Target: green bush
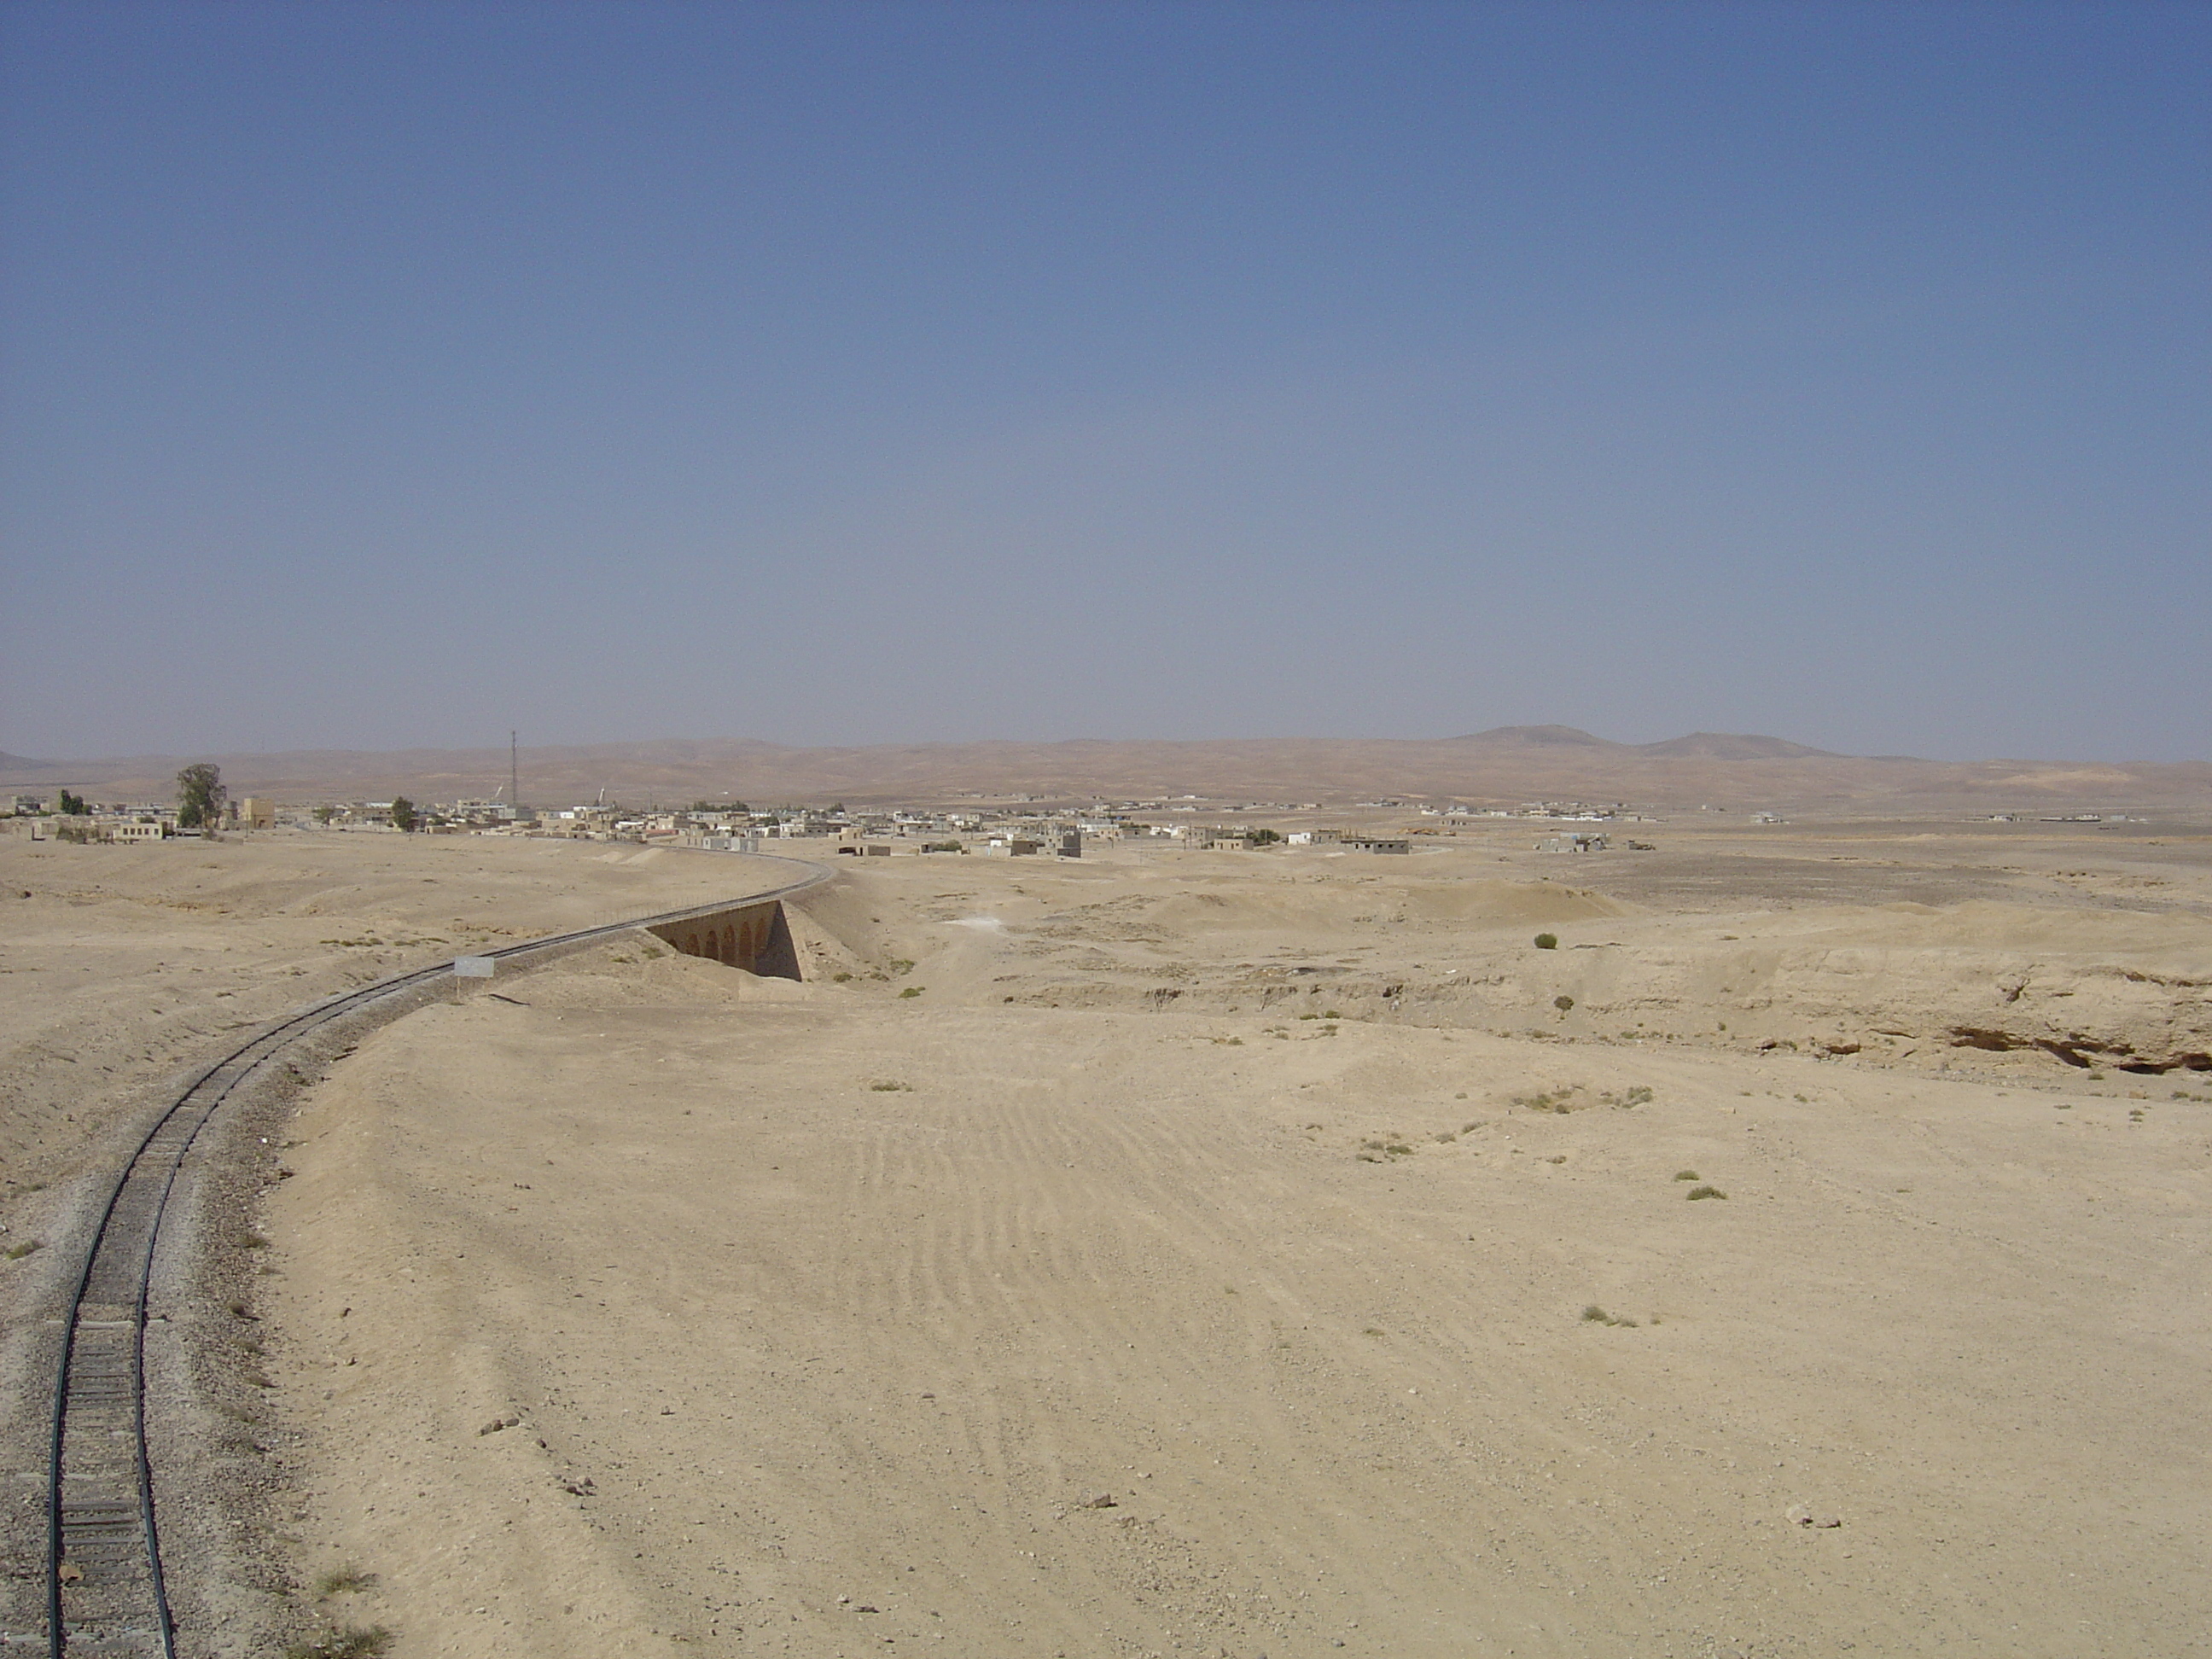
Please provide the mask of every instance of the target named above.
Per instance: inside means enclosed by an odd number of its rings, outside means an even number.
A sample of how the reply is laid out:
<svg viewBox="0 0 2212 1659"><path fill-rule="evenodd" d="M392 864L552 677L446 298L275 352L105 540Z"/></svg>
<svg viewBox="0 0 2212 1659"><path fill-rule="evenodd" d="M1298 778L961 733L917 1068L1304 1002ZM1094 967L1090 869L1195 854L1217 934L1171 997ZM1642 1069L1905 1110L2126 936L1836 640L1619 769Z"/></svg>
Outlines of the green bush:
<svg viewBox="0 0 2212 1659"><path fill-rule="evenodd" d="M1557 950L1559 942L1557 936L1549 933L1542 933L1535 936L1534 941L1534 947L1540 950Z"/></svg>
<svg viewBox="0 0 2212 1659"><path fill-rule="evenodd" d="M294 1644L286 1649L287 1659L375 1659L388 1652L393 1638L391 1632L382 1626L365 1627L349 1626L314 1640Z"/></svg>

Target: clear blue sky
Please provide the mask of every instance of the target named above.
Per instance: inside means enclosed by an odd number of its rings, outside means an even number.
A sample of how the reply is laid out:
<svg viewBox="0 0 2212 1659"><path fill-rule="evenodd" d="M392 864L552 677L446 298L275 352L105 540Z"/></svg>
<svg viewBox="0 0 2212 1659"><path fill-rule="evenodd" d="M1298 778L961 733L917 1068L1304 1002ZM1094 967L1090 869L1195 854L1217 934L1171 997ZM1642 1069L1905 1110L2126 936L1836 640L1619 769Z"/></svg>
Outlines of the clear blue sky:
<svg viewBox="0 0 2212 1659"><path fill-rule="evenodd" d="M1698 728L1766 732L1854 752L2212 759L2212 8L2203 4L17 4L0 9L0 750L47 757L225 750L736 735L805 743L1088 736L1437 735L1553 720L1641 742Z"/></svg>

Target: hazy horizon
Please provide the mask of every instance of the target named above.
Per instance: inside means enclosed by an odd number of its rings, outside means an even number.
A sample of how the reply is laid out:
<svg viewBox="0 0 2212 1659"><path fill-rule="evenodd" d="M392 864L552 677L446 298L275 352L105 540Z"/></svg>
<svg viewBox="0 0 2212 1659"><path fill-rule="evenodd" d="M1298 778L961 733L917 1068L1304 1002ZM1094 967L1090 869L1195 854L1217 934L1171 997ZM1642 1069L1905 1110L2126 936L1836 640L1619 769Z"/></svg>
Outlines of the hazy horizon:
<svg viewBox="0 0 2212 1659"><path fill-rule="evenodd" d="M656 751L765 749L797 756L867 750L1162 747L1236 749L1289 744L1431 746L1504 738L1526 754L1621 750L1640 757L1738 760L1901 761L1961 767L1988 763L2096 767L2207 765L2191 757L2166 761L2138 755L2025 754L1936 757L1900 752L1856 753L1805 744L1780 733L1691 732L1656 739L1627 740L1555 722L1535 722L1468 732L1392 735L1288 733L1268 736L1207 734L1176 738L1081 733L1030 738L962 737L803 745L751 735L682 733L586 742L521 742L517 751L523 766L582 753L627 750L642 765ZM0 775L28 768L115 767L138 762L169 763L213 758L233 762L319 756L361 757L453 757L479 763L490 757L504 769L508 745L487 740L457 744L400 744L386 746L315 744L264 750L191 748L103 755L34 756L0 749ZM1741 752L1697 747L1705 742L1739 746Z"/></svg>
<svg viewBox="0 0 2212 1659"><path fill-rule="evenodd" d="M28 758L503 746L662 741L636 732L728 730L799 748L926 742L1453 735L1553 721L1642 744L1699 732L1769 733L1844 755L2164 761L2212 759L2203 619L2212 613L2211 12L2198 5L859 4L94 4L0 10L0 747Z"/></svg>

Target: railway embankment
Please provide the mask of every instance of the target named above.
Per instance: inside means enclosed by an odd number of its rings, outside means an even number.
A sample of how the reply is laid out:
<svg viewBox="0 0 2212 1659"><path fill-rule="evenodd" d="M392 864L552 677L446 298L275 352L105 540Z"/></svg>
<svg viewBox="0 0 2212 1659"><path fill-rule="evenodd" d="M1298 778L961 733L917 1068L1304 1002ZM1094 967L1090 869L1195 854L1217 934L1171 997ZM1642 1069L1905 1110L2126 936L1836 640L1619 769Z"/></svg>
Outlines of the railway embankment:
<svg viewBox="0 0 2212 1659"><path fill-rule="evenodd" d="M9 1567L0 1584L0 1637L49 1649L172 1653L179 1610L210 1650L258 1650L282 1625L283 1583L250 1540L253 1510L272 1502L281 1433L256 1407L264 1376L252 1291L264 1267L249 1218L270 1184L286 1178L281 1127L293 1097L377 1026L459 993L449 956L385 975L377 953L462 949L511 973L629 931L641 897L650 923L700 920L732 909L726 896L696 902L702 880L767 874L741 907L773 941L782 915L775 896L822 879L796 862L680 859L660 881L583 879L593 920L532 939L483 914L451 917L437 934L392 902L392 878L414 849L380 849L368 869L325 847L302 861L298 843L200 860L199 870L229 878L208 898L209 880L145 862L77 868L73 855L110 849L25 850L47 889L12 888L33 924L11 938L9 974L57 973L57 994L15 1004L21 1070L3 1121L21 1155L8 1165L5 1301L10 1336L0 1354L0 1437L15 1492L42 1495L9 1506L0 1526ZM301 924L327 927L336 914L361 931L319 939L308 963L252 950L252 926L297 936ZM447 909L457 873L496 890L497 854L475 853L417 878ZM319 979L350 986L258 1025L236 1015ZM543 866L526 870L517 921L578 908L574 891L547 898ZM214 1035L206 1064L187 1078L161 1079L177 1048ZM366 888L384 901L370 916L344 915ZM169 1020L169 1043L144 1041L146 1020ZM84 1068L74 1089L56 1084L58 1066ZM103 1022L97 1008L120 993L124 1006Z"/></svg>

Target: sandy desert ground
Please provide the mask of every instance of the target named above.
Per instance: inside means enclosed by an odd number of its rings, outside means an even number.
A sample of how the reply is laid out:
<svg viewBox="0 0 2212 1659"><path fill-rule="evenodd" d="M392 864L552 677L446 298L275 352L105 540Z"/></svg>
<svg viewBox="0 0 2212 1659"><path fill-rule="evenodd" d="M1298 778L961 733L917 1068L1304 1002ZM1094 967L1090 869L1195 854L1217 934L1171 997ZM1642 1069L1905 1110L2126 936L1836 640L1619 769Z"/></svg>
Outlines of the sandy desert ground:
<svg viewBox="0 0 2212 1659"><path fill-rule="evenodd" d="M257 1226L273 1242L257 1309L286 1485L255 1521L307 1621L390 1627L394 1655L1217 1655L2189 1654L2212 1628L2212 1475L2200 1430L2212 1401L2212 840L2202 834L1865 823L1656 834L1656 854L1539 857L1517 828L1392 858L1324 852L870 860L796 916L807 982L768 981L631 941L568 960L384 1029L303 1097ZM512 843L304 836L229 844L164 875L159 849L0 848L10 989L11 1096L6 1224L25 1237L142 1086L211 1031L354 975L605 908L728 890L738 860ZM61 1091L62 1053L115 1068L106 1093ZM0 1295L23 1297L37 1255L7 1266Z"/></svg>

